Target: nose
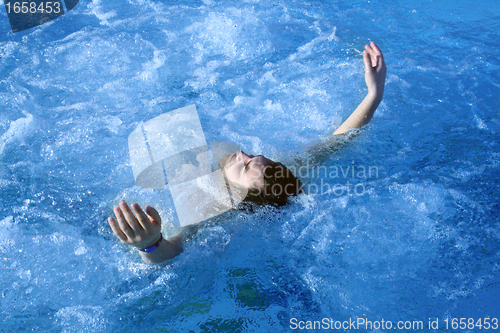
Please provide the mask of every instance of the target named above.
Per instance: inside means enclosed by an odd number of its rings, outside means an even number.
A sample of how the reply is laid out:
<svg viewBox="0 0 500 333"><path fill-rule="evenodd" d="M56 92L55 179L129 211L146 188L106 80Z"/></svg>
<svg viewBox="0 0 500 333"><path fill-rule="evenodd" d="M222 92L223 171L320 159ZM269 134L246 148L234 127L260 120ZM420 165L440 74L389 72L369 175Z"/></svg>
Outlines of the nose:
<svg viewBox="0 0 500 333"><path fill-rule="evenodd" d="M251 155L247 154L242 151L240 151L241 153L242 158L246 161L249 159L254 158L254 155Z"/></svg>

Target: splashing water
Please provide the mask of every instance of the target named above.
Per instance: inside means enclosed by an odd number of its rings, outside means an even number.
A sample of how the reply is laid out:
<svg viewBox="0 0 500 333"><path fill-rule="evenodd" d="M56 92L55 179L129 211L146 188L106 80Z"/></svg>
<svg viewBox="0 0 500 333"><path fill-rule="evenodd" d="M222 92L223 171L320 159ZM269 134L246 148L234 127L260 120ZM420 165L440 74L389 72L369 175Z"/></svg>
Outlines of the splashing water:
<svg viewBox="0 0 500 333"><path fill-rule="evenodd" d="M500 8L495 1L360 1L279 2L275 1L142 1L112 2L85 0L61 18L13 35L5 11L0 11L0 103L0 252L1 332L289 332L292 319L311 321L329 318L341 321L358 318L399 321L439 319L468 318L500 317L497 305L500 292L499 166L500 61L494 52L500 41ZM262 154L286 164L309 145L330 134L353 110L365 95L361 52L368 41L375 40L383 51L388 67L385 97L370 125L341 150L326 152L317 166L329 168L376 168L377 173L370 176L349 173L308 178L308 183L318 185L318 192L299 196L281 211L265 208L253 214L235 210L208 222L187 243L183 254L163 266L143 265L137 253L116 241L105 220L119 199L154 205L162 214L165 235L174 232L175 211L168 192L144 190L135 186L127 150L127 137L140 122L183 106L196 103L207 141L234 141L249 153Z"/></svg>

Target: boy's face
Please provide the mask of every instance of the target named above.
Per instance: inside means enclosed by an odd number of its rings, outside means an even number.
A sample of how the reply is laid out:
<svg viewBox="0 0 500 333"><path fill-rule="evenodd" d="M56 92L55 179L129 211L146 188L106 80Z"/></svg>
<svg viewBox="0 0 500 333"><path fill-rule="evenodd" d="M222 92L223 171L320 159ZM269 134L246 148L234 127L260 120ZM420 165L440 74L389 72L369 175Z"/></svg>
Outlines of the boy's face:
<svg viewBox="0 0 500 333"><path fill-rule="evenodd" d="M263 177L265 168L273 163L273 161L261 155L256 156L247 154L242 151L238 151L238 153L225 156L221 163L224 169L226 177L229 181L247 189L250 188L261 188L263 185Z"/></svg>

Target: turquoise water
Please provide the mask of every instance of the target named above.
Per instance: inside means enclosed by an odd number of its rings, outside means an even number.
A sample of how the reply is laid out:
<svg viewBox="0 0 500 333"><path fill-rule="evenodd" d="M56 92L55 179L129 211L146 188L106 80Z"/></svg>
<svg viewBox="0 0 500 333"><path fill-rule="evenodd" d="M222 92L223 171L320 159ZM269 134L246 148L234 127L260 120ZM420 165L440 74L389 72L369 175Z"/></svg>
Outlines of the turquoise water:
<svg viewBox="0 0 500 333"><path fill-rule="evenodd" d="M65 16L35 28L12 34L5 10L0 10L0 261L0 332L291 332L291 321L367 319L371 321L439 321L441 331L457 331L443 325L454 318L500 318L500 257L499 196L500 62L497 51L500 40L500 8L496 1L231 1L82 1ZM128 157L127 137L140 122L185 105L196 103L207 142L228 141L239 143L245 152L264 155L288 164L306 148L332 133L365 96L361 52L368 41L376 41L384 53L388 69L385 97L370 125L341 150L327 152L313 165L346 170L376 168L377 174L303 177L326 190L295 198L287 208L254 212L234 211L207 223L186 244L184 253L167 264L153 267L143 264L137 254L116 241L105 220L119 199L157 206L163 217L165 234L174 232L175 212L167 191L142 190L135 185ZM347 191L347 182L358 187L359 192ZM360 327L361 332L385 331ZM461 331L479 331L476 326Z"/></svg>

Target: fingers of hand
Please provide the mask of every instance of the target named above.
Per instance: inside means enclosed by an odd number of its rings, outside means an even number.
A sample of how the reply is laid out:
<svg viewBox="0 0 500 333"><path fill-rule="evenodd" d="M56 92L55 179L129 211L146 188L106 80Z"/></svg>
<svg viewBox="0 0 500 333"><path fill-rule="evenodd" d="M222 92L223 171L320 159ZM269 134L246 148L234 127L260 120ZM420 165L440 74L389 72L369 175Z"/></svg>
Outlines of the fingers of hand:
<svg viewBox="0 0 500 333"><path fill-rule="evenodd" d="M363 51L363 58L365 67L365 71L372 71L373 69L370 55L369 54L367 51Z"/></svg>
<svg viewBox="0 0 500 333"><path fill-rule="evenodd" d="M384 67L384 61L382 53L378 47L374 42L370 42L372 43L370 45L366 45L365 48L370 55L372 62L372 67L379 69L383 67Z"/></svg>
<svg viewBox="0 0 500 333"><path fill-rule="evenodd" d="M133 203L131 206L137 217L139 223L143 229L147 231L151 229L151 223L148 217L137 203Z"/></svg>
<svg viewBox="0 0 500 333"><path fill-rule="evenodd" d="M375 51L369 45L365 45L365 49L369 55L371 60L371 67L374 67L374 69L377 65L377 59Z"/></svg>
<svg viewBox="0 0 500 333"><path fill-rule="evenodd" d="M154 218L147 216L138 204L134 203L131 206L133 213L125 201L121 201L118 206L113 207L116 220L112 217L108 218L108 222L114 233L120 240L126 244L141 248L148 246L154 240L158 241L159 236L161 232L160 219L158 212L151 207L146 207L147 214L155 216ZM157 223L151 220L151 219L159 221Z"/></svg>
<svg viewBox="0 0 500 333"><path fill-rule="evenodd" d="M112 218L112 217L108 217L108 222L113 232L117 238L123 242L125 242L127 241L127 237L117 225L115 219Z"/></svg>
<svg viewBox="0 0 500 333"><path fill-rule="evenodd" d="M375 42L372 41L370 45L373 50L379 54L381 54L381 52L377 45L376 46Z"/></svg>
<svg viewBox="0 0 500 333"><path fill-rule="evenodd" d="M384 67L384 60L383 55L381 51L378 47L374 42L371 42L371 48L373 49L374 53L377 58L377 65L380 67Z"/></svg>
<svg viewBox="0 0 500 333"><path fill-rule="evenodd" d="M114 206L113 210L120 229L127 238L131 237L135 234L131 228L126 220L120 207L116 206Z"/></svg>
<svg viewBox="0 0 500 333"><path fill-rule="evenodd" d="M120 208L127 223L130 229L134 231L134 233L140 232L144 229L143 228L128 206L126 202L123 199L119 204L119 208Z"/></svg>
<svg viewBox="0 0 500 333"><path fill-rule="evenodd" d="M160 226L161 224L161 218L158 212L154 208L149 205L148 204L145 208L146 212L149 216L151 222L156 224Z"/></svg>

